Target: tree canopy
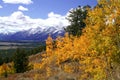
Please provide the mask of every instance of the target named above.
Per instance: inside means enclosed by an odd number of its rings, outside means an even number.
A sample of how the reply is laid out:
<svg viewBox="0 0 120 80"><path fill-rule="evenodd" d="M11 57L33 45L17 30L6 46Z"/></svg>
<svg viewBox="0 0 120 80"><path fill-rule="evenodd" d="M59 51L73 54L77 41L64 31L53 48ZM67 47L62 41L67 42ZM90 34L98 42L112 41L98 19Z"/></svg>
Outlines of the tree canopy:
<svg viewBox="0 0 120 80"><path fill-rule="evenodd" d="M13 59L15 71L18 73L27 71L28 69L28 65L29 63L27 55L24 50L18 49L17 49L15 54L14 55Z"/></svg>
<svg viewBox="0 0 120 80"><path fill-rule="evenodd" d="M70 25L65 28L65 31L69 33L69 34L74 36L78 36L82 34L82 29L85 28L86 25L84 21L86 19L87 15L87 9L91 7L89 6L83 6L85 7L78 6L78 7L69 11L69 14L67 18L70 23Z"/></svg>

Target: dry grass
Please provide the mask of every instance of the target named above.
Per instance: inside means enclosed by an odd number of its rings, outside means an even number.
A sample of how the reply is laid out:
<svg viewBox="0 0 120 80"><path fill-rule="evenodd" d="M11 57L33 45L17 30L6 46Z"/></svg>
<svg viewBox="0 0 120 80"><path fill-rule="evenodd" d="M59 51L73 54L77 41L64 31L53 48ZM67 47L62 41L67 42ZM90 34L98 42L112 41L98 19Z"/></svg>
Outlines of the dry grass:
<svg viewBox="0 0 120 80"><path fill-rule="evenodd" d="M22 73L9 74L7 78L3 77L0 77L0 80L80 80L78 79L80 75L80 72L76 72L70 73L66 72L61 68L57 66L49 65L52 66L51 75L49 76L47 76L46 69L42 68L44 69L33 69L29 71ZM38 53L38 54L30 56L29 59L30 63L33 63L31 64L37 63L41 64L42 58L44 58L46 57L40 54L42 53ZM119 74L120 70L118 67L117 70L114 71L114 73L113 77L115 77L115 80L120 80L119 76L120 78L120 72ZM60 64L63 65L68 64L66 65L70 64L68 65L73 65L73 63L71 62L67 63ZM74 64L77 65L77 64L78 63Z"/></svg>

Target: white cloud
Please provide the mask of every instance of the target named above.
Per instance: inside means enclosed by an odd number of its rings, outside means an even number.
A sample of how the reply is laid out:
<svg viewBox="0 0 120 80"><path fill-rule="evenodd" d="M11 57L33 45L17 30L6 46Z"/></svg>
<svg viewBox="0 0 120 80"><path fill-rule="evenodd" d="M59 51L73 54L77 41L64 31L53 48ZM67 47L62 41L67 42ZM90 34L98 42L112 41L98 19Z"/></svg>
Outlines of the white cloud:
<svg viewBox="0 0 120 80"><path fill-rule="evenodd" d="M24 6L20 6L19 5L18 10L23 11L28 11L28 8L22 7Z"/></svg>
<svg viewBox="0 0 120 80"><path fill-rule="evenodd" d="M58 16L58 18L63 16L60 15L58 14L53 13L55 12L51 12L48 14L48 18L49 17L57 18Z"/></svg>
<svg viewBox="0 0 120 80"><path fill-rule="evenodd" d="M14 4L29 4L33 3L32 0L1 0L5 3Z"/></svg>
<svg viewBox="0 0 120 80"><path fill-rule="evenodd" d="M13 33L18 31L27 30L33 28L41 27L39 28L44 29L50 27L55 27L57 29L63 29L63 27L67 26L69 24L65 17L67 16L62 16L58 14L53 13L55 12L51 12L48 14L48 18L46 19L40 19L42 18L37 19L33 19L28 16L24 15L21 11L17 11L13 13L9 16L5 17L0 17L0 33L9 33L7 32Z"/></svg>
<svg viewBox="0 0 120 80"><path fill-rule="evenodd" d="M50 12L48 15L48 17L45 21L44 25L48 26L46 25L52 26L56 25L57 27L57 24L59 28L60 27L62 26L62 27L67 25L68 23L68 22L65 17L67 16L58 15L60 14L55 14L54 12Z"/></svg>
<svg viewBox="0 0 120 80"><path fill-rule="evenodd" d="M4 8L1 6L0 4L0 8Z"/></svg>

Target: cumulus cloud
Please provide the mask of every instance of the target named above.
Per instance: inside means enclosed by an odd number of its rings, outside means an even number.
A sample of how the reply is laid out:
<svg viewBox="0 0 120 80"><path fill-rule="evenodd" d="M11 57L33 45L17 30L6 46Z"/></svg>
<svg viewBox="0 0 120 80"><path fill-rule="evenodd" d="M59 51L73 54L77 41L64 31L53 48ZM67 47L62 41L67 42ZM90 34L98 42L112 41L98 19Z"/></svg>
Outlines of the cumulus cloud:
<svg viewBox="0 0 120 80"><path fill-rule="evenodd" d="M65 17L67 16L58 15L60 14L55 14L54 12L50 12L48 15L48 18L46 19L40 19L42 18L37 19L33 19L30 17L25 15L20 11L15 11L17 12L13 12L10 16L4 17L0 17L0 33L14 33L18 31L27 30L32 28L36 28L41 27L39 28L44 29L50 27L55 27L57 29L63 29L63 27L67 26L69 24Z"/></svg>
<svg viewBox="0 0 120 80"><path fill-rule="evenodd" d="M55 14L54 12L51 12L48 14L48 18L45 20L43 21L45 21L44 26L46 22L46 26L47 25L51 26L58 25L58 27L61 27L62 25L62 27L67 25L68 23L68 22L65 17L67 16L58 15L60 14Z"/></svg>
<svg viewBox="0 0 120 80"><path fill-rule="evenodd" d="M0 4L0 8L4 8L1 6Z"/></svg>
<svg viewBox="0 0 120 80"><path fill-rule="evenodd" d="M24 6L20 6L19 5L18 10L23 11L28 11L28 8L22 7Z"/></svg>
<svg viewBox="0 0 120 80"><path fill-rule="evenodd" d="M29 4L33 3L32 0L1 0L5 3L14 4Z"/></svg>

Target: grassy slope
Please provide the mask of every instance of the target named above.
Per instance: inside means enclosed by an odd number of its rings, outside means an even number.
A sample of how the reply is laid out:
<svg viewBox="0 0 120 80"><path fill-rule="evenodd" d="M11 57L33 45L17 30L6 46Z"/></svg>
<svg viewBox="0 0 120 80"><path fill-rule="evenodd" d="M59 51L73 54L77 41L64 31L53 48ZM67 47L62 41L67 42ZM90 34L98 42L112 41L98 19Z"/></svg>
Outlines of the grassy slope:
<svg viewBox="0 0 120 80"><path fill-rule="evenodd" d="M65 72L57 67L56 65L54 68L53 66L54 71L52 75L48 77L46 77L46 73L45 70L33 69L29 71L22 73L9 74L7 78L1 77L0 80L76 80L76 78L75 77L79 75L77 74L72 74ZM32 64L37 63L41 63L41 61L43 57L41 54L42 53L39 53L35 55L31 55L29 58L30 63L34 63Z"/></svg>
<svg viewBox="0 0 120 80"><path fill-rule="evenodd" d="M43 68L43 70L37 69L33 69L29 71L22 73L9 74L7 78L1 77L0 76L0 80L80 80L76 78L79 77L80 73L81 72L75 73L68 73L64 71L56 66L53 67L53 64L52 67L54 68L52 68L53 70L52 75L48 77L47 78L46 72ZM31 55L29 58L30 63L34 63L33 64L37 63L41 63L41 61L43 57L41 54L42 53L37 53L39 54ZM120 69L119 69L115 70L113 77L114 76L117 78L114 80L119 80L120 78L119 79L120 75ZM67 62L60 65L69 64L74 64L71 62Z"/></svg>

